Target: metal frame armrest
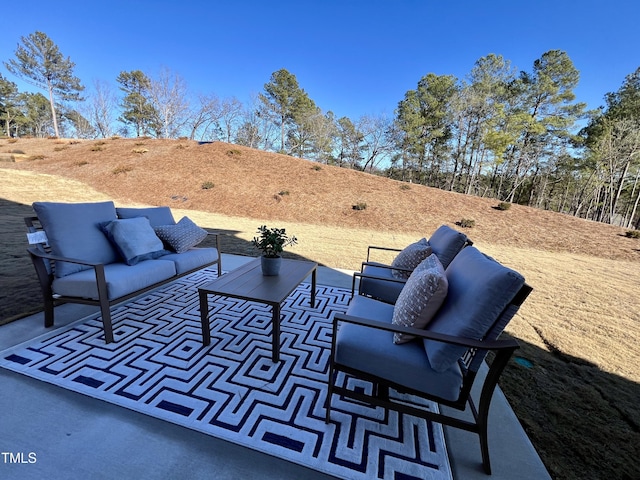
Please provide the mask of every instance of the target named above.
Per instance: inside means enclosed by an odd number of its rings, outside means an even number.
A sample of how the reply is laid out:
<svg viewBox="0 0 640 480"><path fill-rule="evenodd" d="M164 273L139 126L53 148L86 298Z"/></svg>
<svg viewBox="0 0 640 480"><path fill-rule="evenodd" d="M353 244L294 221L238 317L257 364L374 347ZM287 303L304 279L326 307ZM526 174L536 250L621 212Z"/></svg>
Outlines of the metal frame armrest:
<svg viewBox="0 0 640 480"><path fill-rule="evenodd" d="M215 236L215 240L216 248L218 253L217 274L219 278L222 274L221 255L221 236L225 234L217 232L211 232L207 230L206 229L208 237L209 236Z"/></svg>
<svg viewBox="0 0 640 480"><path fill-rule="evenodd" d="M367 263L368 261L369 263L370 259L371 250L375 250L390 251L398 252L402 251L402 249L391 247L378 246L370 245L367 249Z"/></svg>
<svg viewBox="0 0 640 480"><path fill-rule="evenodd" d="M416 328L403 326L355 316L340 313L336 313L333 320L335 327L340 322L344 322L351 323L367 327L408 334L421 338L472 348L483 350L498 350L519 349L519 344L515 339L481 340L453 336Z"/></svg>

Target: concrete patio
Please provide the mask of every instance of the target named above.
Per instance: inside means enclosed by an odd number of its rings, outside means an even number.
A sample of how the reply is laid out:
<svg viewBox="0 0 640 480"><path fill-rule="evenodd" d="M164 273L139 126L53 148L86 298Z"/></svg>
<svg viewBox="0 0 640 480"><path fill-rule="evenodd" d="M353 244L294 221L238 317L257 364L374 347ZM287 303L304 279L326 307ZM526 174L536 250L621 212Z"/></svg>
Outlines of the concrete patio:
<svg viewBox="0 0 640 480"><path fill-rule="evenodd" d="M300 479L333 478L300 466L154 418L5 370L0 368L0 478L21 480L40 479L108 479L121 478L164 479L175 478L198 479L242 479L247 478L276 479ZM497 390L494 398L489 419L489 441L493 472L490 477L483 473L477 435L445 427L445 433L454 477L458 480L493 479L497 480L538 479L550 478L544 466L501 391ZM45 333L42 314L37 314L0 327L0 351ZM56 308L56 328L60 328L97 311L95 307L67 304ZM318 284L351 288L351 272L319 267ZM248 261L249 257L223 255L224 270L230 270Z"/></svg>

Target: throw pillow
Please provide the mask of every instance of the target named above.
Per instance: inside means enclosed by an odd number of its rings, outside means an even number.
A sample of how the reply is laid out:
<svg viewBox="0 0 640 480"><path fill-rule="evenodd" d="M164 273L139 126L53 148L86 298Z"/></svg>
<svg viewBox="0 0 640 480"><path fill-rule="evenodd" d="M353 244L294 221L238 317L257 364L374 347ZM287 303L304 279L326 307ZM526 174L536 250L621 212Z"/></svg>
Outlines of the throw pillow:
<svg viewBox="0 0 640 480"><path fill-rule="evenodd" d="M392 324L422 329L426 327L436 314L446 298L448 289L448 281L443 267L436 255L430 255L415 269L408 279L397 300L394 308ZM411 335L395 332L394 337L394 343L398 344L405 343L416 338Z"/></svg>
<svg viewBox="0 0 640 480"><path fill-rule="evenodd" d="M141 261L160 257L169 253L168 251L164 250L162 241L158 237L151 226L148 218L144 217L137 217L135 218L116 220L103 224L102 228L105 233L127 265L135 265Z"/></svg>
<svg viewBox="0 0 640 480"><path fill-rule="evenodd" d="M391 267L406 269L413 271L420 263L432 253L432 249L427 240L424 238L408 246L399 253L393 261ZM392 275L397 278L402 279L408 279L411 274L410 272L400 270L392 269Z"/></svg>
<svg viewBox="0 0 640 480"><path fill-rule="evenodd" d="M197 245L203 241L208 235L207 231L199 227L187 217L183 217L176 225L164 225L154 227L155 232L160 239L167 244L169 248L177 253L182 253Z"/></svg>

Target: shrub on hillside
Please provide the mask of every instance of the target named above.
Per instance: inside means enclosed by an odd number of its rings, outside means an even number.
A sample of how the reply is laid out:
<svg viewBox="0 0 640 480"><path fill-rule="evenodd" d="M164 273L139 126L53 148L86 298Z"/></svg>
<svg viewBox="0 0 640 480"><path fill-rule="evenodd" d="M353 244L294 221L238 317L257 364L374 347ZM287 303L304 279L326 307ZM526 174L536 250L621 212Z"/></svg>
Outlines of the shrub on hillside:
<svg viewBox="0 0 640 480"><path fill-rule="evenodd" d="M116 175L129 172L133 170L133 168L132 166L120 165L113 169L112 172L115 176Z"/></svg>
<svg viewBox="0 0 640 480"><path fill-rule="evenodd" d="M367 208L367 204L364 202L359 202L352 206L353 211L354 210L359 211L365 210Z"/></svg>
<svg viewBox="0 0 640 480"><path fill-rule="evenodd" d="M473 228L475 225L475 220L471 219L462 219L458 222L457 223L458 225L463 228Z"/></svg>
<svg viewBox="0 0 640 480"><path fill-rule="evenodd" d="M626 236L629 238L633 238L637 239L640 238L640 230L630 230L626 232Z"/></svg>
<svg viewBox="0 0 640 480"><path fill-rule="evenodd" d="M498 210L505 211L511 208L511 203L509 202L500 202L496 207Z"/></svg>
<svg viewBox="0 0 640 480"><path fill-rule="evenodd" d="M210 181L206 181L202 183L201 188L204 190L210 189L214 188L214 182Z"/></svg>

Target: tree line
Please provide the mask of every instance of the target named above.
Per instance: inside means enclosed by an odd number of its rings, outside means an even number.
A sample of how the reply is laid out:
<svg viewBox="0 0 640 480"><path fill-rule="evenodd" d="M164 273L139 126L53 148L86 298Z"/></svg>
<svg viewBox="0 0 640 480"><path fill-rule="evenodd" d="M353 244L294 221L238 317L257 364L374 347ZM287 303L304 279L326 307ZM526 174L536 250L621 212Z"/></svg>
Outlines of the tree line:
<svg viewBox="0 0 640 480"><path fill-rule="evenodd" d="M549 50L534 62L530 71L518 71L500 55L491 54L477 60L466 78L428 73L400 99L392 115L364 115L358 119L336 118L332 112L322 110L299 85L295 76L283 68L273 73L259 94L245 104L234 97L220 98L213 93L193 95L179 74L164 68L155 79L139 70L121 72L116 79L117 93L109 82L95 81L92 94L83 98L84 87L73 71L75 66L42 31L21 38L13 57L3 63L8 71L45 91L47 95L19 91L15 83L0 75L0 131L10 136L105 138L117 135L128 137L187 138L204 141L218 140L286 154L466 194L484 196L637 229L640 225L640 68L626 77L618 91L605 94L605 105L590 112L574 95L580 74L565 51Z"/></svg>

